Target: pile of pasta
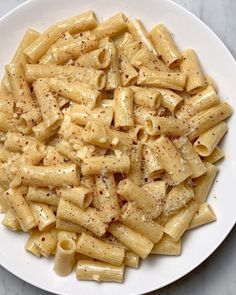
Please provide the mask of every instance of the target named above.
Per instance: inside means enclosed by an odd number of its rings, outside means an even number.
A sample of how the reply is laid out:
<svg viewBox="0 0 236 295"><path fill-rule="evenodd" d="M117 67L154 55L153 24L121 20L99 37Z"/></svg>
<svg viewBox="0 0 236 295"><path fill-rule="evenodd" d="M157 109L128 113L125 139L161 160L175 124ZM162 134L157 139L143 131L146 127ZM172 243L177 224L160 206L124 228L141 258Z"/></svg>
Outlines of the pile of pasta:
<svg viewBox="0 0 236 295"><path fill-rule="evenodd" d="M89 280L123 282L125 266L138 268L140 259L146 259L149 254L164 255L180 255L182 235L188 230L216 220L215 213L206 200L218 170L214 164L225 156L218 144L228 129L224 120L233 113L229 104L219 99L216 86L212 78L204 74L195 51L190 49L181 52L176 45L171 34L163 24L156 25L149 33L138 19L128 20L124 13L119 13L99 24L92 10L84 13L57 23L42 33L29 29L24 36L12 61L6 67L1 86L0 115L0 183L1 187L0 208L5 215L1 223L11 230L28 232L29 237L24 249L39 257L55 255L54 270L59 276L66 276L76 267L76 277L81 280Z"/></svg>

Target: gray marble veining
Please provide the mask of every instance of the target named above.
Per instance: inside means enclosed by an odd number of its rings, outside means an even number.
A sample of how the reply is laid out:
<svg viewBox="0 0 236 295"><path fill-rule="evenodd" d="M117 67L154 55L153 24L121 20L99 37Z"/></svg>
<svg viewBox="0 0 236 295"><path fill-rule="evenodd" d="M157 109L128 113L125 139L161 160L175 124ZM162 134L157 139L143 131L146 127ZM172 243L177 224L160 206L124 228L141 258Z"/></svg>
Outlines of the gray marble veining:
<svg viewBox="0 0 236 295"><path fill-rule="evenodd" d="M236 228L234 228L228 237L215 253L200 266L188 275L174 283L160 290L150 293L150 295L184 295L188 294L197 295L236 295L236 289ZM236 0L173 0L177 3L185 7L199 17L214 30L217 34L225 43L236 58ZM24 282L0 267L0 295L45 295L49 293L36 288ZM0 17L12 9L26 0L0 0Z"/></svg>

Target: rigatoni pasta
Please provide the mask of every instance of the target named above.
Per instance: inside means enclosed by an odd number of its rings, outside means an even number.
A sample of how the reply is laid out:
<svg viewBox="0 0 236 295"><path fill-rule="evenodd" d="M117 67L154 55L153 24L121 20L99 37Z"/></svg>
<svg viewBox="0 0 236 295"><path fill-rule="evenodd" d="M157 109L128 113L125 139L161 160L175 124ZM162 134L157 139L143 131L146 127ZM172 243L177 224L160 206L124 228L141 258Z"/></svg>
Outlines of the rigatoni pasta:
<svg viewBox="0 0 236 295"><path fill-rule="evenodd" d="M187 49L182 53L183 57L182 61L180 64L180 68L183 73L186 73L187 77L186 90L188 92L195 93L205 87L205 81L203 73L196 53L195 51L191 49Z"/></svg>
<svg viewBox="0 0 236 295"><path fill-rule="evenodd" d="M220 123L213 127L208 130L200 135L196 141L195 140L194 146L199 155L203 156L205 157L210 155L216 147L228 129L227 124L224 122L220 122Z"/></svg>
<svg viewBox="0 0 236 295"><path fill-rule="evenodd" d="M130 228L119 222L118 222L111 224L111 225L108 230L111 234L117 238L117 239L131 250L142 258L145 259L150 252L154 245L149 239L135 231L131 230Z"/></svg>
<svg viewBox="0 0 236 295"><path fill-rule="evenodd" d="M53 269L60 276L68 276L76 264L76 278L80 280L123 282L125 267L139 268L139 259L146 259L149 254L178 256L181 252L184 232L216 220L216 215L207 198L218 171L215 163L224 157L224 152L218 145L228 128L224 120L232 114L231 106L220 99L216 83L202 71L196 52L192 49L180 50L168 28L163 24L158 24L148 33L140 19L129 20L121 11L99 24L93 11L88 11L56 23L40 34L32 29L26 32L11 62L7 66L0 88L0 212L5 214L2 223L8 230L29 232L29 236L25 246L27 252L37 257L55 256Z"/></svg>
<svg viewBox="0 0 236 295"><path fill-rule="evenodd" d="M77 252L78 252L91 257L108 263L112 265L120 266L123 262L125 253L124 249L115 246L115 244L111 244L100 240L84 233L82 233L78 240L76 248Z"/></svg>
<svg viewBox="0 0 236 295"><path fill-rule="evenodd" d="M68 239L59 240L57 246L56 252L55 255L54 270L58 275L62 276L66 276L72 271L75 260L75 254L76 246L75 242L71 239L66 238Z"/></svg>
<svg viewBox="0 0 236 295"><path fill-rule="evenodd" d="M107 281L110 282L110 281L119 283L123 282L124 272L124 266L116 266L101 262L97 261L85 260L79 260L77 264L76 273L76 275L77 279L82 280L94 280L99 282L103 281Z"/></svg>
<svg viewBox="0 0 236 295"><path fill-rule="evenodd" d="M176 241L172 238L169 236L165 234L161 240L156 244L154 246L151 252L151 254L160 255L165 255L176 256L180 255L181 251L181 239L180 239Z"/></svg>
<svg viewBox="0 0 236 295"><path fill-rule="evenodd" d="M164 168L176 185L180 183L189 177L192 173L189 166L183 159L181 155L176 149L173 144L168 137L162 135L162 136L155 141L153 142L151 147L156 154L158 159L160 163Z"/></svg>
<svg viewBox="0 0 236 295"><path fill-rule="evenodd" d="M96 184L96 188L98 199L98 207L104 221L107 222L118 220L119 218L120 211L119 202L116 190L116 184L113 173L103 173L103 174L96 176L95 180Z"/></svg>
<svg viewBox="0 0 236 295"><path fill-rule="evenodd" d="M128 88L119 88L114 91L114 101L113 105L114 117L114 126L117 127L133 127L134 123L133 112L133 93L132 89Z"/></svg>
<svg viewBox="0 0 236 295"><path fill-rule="evenodd" d="M159 56L159 53L153 45L151 40L149 39L148 34L141 21L137 19L134 19L128 24L128 28L133 37L144 46L145 46L152 52L156 55Z"/></svg>
<svg viewBox="0 0 236 295"><path fill-rule="evenodd" d="M150 37L154 44L161 57L167 65L167 66L172 67L178 66L181 60L182 56L172 38L171 34L168 30L163 24L160 24L156 26L150 31Z"/></svg>
<svg viewBox="0 0 236 295"><path fill-rule="evenodd" d="M137 82L138 85L142 85L155 87L166 88L175 90L179 91L183 91L184 88L186 83L186 79L187 77L185 73L171 72L172 73L168 72L157 71L143 67L141 67L139 72L139 76Z"/></svg>

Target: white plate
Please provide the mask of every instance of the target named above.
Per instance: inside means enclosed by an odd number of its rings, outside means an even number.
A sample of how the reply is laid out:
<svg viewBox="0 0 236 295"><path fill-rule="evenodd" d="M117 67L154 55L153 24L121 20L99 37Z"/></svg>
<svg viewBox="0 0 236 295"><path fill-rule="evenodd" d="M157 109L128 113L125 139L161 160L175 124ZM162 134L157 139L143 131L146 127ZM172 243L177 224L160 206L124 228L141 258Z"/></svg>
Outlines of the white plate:
<svg viewBox="0 0 236 295"><path fill-rule="evenodd" d="M184 236L183 251L181 257L164 257L158 256L150 258L141 264L139 270L127 269L125 276L125 282L121 284L77 281L74 273L65 278L57 277L52 269L53 265L51 260L36 258L24 251L24 245L27 238L25 234L11 232L0 226L0 264L20 278L40 288L59 294L93 294L100 295L141 294L160 288L180 278L192 270L201 263L220 245L234 225L236 220L235 206L236 200L231 188L236 180L236 142L235 138L236 128L236 115L229 120L229 131L223 145L227 159L220 164L220 173L212 191L209 200L216 212L219 221L192 231ZM175 39L181 49L190 47L196 49L205 71L214 77L220 89L220 96L229 100L230 104L236 109L236 89L235 85L236 69L236 63L228 50L215 34L197 18L179 6L167 0L118 0L34 0L26 3L10 13L0 21L1 50L0 59L0 68L10 61L12 55L24 32L30 27L42 30L54 22L80 13L90 9L94 10L100 19L104 19L120 11L125 12L128 16L141 18L145 25L149 28L157 23L163 22L174 34Z"/></svg>

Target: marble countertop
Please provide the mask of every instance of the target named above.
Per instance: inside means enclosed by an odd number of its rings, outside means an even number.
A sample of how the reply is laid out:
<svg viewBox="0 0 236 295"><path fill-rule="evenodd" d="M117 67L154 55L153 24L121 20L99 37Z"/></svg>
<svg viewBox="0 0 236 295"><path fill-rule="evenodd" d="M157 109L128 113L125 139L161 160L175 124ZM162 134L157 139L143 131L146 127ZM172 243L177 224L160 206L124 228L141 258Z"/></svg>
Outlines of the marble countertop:
<svg viewBox="0 0 236 295"><path fill-rule="evenodd" d="M185 277L170 285L157 291L152 292L150 295L183 295L187 294L198 295L235 295L236 293L236 232L236 226L227 238L214 254L213 254L199 267ZM235 16L236 10L236 0L173 0L189 10L199 17L212 29L213 29L228 47L236 59L236 32L235 34L236 22ZM0 265L0 295L45 295L49 293L36 288L22 281L4 269ZM0 0L0 17L12 9L26 0Z"/></svg>

